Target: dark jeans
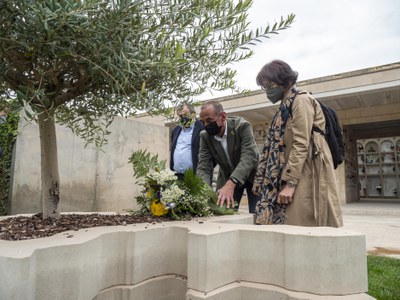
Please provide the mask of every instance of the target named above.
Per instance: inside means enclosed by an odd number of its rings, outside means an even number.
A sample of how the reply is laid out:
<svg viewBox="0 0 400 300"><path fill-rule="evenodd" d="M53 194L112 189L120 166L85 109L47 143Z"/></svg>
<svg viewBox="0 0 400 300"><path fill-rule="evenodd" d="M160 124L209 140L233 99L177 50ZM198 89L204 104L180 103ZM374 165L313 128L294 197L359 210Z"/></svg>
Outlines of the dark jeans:
<svg viewBox="0 0 400 300"><path fill-rule="evenodd" d="M248 181L247 181L243 184L245 185L237 186L236 187L234 191L235 209L238 209L240 204L241 199L243 195L245 189L246 189L248 201L249 211L249 213L255 213L255 210L257 202L261 199L261 196L258 196L252 193L252 189L253 183Z"/></svg>
<svg viewBox="0 0 400 300"><path fill-rule="evenodd" d="M180 173L175 173L176 177L177 175L178 180L183 180L184 178L184 174Z"/></svg>

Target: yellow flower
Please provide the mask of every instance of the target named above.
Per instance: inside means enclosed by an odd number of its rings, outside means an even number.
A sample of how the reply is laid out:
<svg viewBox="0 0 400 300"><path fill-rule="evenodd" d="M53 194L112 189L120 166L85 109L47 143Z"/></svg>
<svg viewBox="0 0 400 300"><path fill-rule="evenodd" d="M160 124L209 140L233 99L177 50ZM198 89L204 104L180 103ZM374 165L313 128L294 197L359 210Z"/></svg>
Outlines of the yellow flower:
<svg viewBox="0 0 400 300"><path fill-rule="evenodd" d="M164 206L161 201L157 200L153 199L150 206L151 213L152 211L153 216L162 216L168 213L168 210L165 209Z"/></svg>

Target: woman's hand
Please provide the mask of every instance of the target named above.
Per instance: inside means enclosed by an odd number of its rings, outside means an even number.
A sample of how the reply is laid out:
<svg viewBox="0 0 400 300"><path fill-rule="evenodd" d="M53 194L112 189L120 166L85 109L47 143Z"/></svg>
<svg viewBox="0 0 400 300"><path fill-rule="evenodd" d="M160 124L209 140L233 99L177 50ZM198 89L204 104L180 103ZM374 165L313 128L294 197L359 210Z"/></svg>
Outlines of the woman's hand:
<svg viewBox="0 0 400 300"><path fill-rule="evenodd" d="M293 197L296 187L294 186L290 186L286 185L280 193L278 194L277 203L282 204L289 204L293 201Z"/></svg>

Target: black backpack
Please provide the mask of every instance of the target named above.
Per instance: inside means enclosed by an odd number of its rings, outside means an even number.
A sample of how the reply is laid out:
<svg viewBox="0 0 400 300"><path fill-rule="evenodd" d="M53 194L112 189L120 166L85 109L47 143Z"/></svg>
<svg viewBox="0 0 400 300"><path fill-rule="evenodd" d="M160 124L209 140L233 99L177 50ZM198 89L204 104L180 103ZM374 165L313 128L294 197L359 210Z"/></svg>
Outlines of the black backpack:
<svg viewBox="0 0 400 300"><path fill-rule="evenodd" d="M317 99L316 99L319 103L325 117L326 122L325 129L325 133L317 127L313 127L312 130L321 134L324 135L330 150L333 159L334 169L344 161L345 153L344 143L344 139L340 122L335 110L325 105ZM295 95L291 99L289 110L290 115L292 115L291 112L293 102L295 98L298 94L304 94L308 92L303 91L295 90Z"/></svg>

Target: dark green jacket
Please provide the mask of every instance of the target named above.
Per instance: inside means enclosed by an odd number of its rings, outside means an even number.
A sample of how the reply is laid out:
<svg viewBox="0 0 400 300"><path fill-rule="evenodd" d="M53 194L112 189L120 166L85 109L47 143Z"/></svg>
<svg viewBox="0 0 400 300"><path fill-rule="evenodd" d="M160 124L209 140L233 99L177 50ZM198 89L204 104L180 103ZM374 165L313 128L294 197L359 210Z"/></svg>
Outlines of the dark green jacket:
<svg viewBox="0 0 400 300"><path fill-rule="evenodd" d="M202 178L207 183L211 185L210 181L210 177L213 172L213 168L210 162L212 158L219 167L219 171L217 181L217 189L221 188L231 176L235 178L242 184L248 179L253 182L254 176L258 161L259 154L257 148L254 138L251 123L240 117L227 117L227 137L228 151L230 156L231 164L226 156L223 148L220 142L210 135L204 129L200 134L200 142L199 161L196 174Z"/></svg>

